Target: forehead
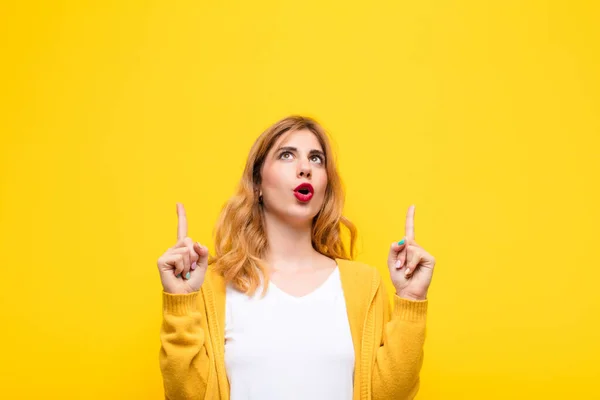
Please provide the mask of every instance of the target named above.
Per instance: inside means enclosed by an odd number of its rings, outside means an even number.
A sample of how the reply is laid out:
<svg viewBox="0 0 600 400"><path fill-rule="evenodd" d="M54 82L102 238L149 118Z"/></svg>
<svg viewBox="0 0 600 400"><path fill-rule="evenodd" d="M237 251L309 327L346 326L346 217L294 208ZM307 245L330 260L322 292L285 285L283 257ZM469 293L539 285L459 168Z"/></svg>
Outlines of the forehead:
<svg viewBox="0 0 600 400"><path fill-rule="evenodd" d="M310 150L314 149L324 151L316 135L311 131L307 129L301 129L287 132L282 135L278 139L273 147L276 149L283 146L287 146L296 147L299 149L303 149Z"/></svg>

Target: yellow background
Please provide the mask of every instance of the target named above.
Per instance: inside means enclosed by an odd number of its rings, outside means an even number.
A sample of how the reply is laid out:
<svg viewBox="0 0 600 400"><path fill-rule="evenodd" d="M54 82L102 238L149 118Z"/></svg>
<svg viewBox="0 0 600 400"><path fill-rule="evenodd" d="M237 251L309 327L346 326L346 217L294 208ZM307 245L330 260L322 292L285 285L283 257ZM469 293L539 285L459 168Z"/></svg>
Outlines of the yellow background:
<svg viewBox="0 0 600 400"><path fill-rule="evenodd" d="M388 245L403 236L406 209L416 203L416 240L438 260L430 297L426 354L419 399L600 399L600 300L598 260L600 125L600 32L597 2L537 1L382 1L357 3L309 1L209 2L9 2L0 5L1 75L0 210L1 310L0 397L8 399L58 398L65 399L161 399L163 394L158 362L161 299L156 260L176 239L175 201L186 204L192 237L211 246L212 227L223 202L234 192L252 141L269 125L290 113L315 116L332 133L347 191L346 213L358 226L361 238L358 259L385 271Z"/></svg>

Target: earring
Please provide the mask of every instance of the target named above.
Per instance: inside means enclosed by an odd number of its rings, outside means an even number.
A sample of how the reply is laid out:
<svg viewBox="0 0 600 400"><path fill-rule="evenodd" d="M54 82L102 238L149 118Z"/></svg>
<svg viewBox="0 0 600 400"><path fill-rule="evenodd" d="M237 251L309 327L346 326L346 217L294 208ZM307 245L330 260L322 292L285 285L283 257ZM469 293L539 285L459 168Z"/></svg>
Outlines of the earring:
<svg viewBox="0 0 600 400"><path fill-rule="evenodd" d="M262 204L263 202L263 197L261 193L259 196L259 204Z"/></svg>

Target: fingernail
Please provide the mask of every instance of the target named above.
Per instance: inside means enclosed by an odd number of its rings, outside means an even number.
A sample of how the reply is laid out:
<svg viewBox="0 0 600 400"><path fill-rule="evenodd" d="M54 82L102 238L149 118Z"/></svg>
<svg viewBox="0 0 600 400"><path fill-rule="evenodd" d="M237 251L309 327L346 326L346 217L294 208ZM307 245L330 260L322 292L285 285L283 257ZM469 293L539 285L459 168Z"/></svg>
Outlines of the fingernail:
<svg viewBox="0 0 600 400"><path fill-rule="evenodd" d="M189 272L188 271L185 277L185 279L190 279L191 273Z"/></svg>
<svg viewBox="0 0 600 400"><path fill-rule="evenodd" d="M181 273L180 273L176 276L177 278L181 277Z"/></svg>
<svg viewBox="0 0 600 400"><path fill-rule="evenodd" d="M408 275L410 273L410 269L408 267L405 271L405 275Z"/></svg>
<svg viewBox="0 0 600 400"><path fill-rule="evenodd" d="M191 269L194 270L195 270L197 266L196 262L194 262L193 264L192 262Z"/></svg>
<svg viewBox="0 0 600 400"><path fill-rule="evenodd" d="M405 239L403 239L397 243L399 244L397 245L403 245L405 243Z"/></svg>
<svg viewBox="0 0 600 400"><path fill-rule="evenodd" d="M394 265L397 270L400 266L401 264L401 263L400 259L399 261L398 259L395 263L395 265Z"/></svg>

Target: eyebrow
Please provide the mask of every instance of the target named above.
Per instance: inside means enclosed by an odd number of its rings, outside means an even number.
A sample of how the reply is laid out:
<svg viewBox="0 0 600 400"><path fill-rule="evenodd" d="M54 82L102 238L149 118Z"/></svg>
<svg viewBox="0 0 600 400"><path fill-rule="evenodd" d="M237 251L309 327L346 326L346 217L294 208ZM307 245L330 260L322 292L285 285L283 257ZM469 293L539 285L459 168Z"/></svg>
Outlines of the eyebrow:
<svg viewBox="0 0 600 400"><path fill-rule="evenodd" d="M277 150L277 154L278 153L282 151L287 151L298 152L298 149L294 147L288 146L283 146L285 147L281 147ZM311 149L309 152L309 156L312 155L316 154L321 155L323 159L325 159L325 155L322 151L315 149Z"/></svg>

